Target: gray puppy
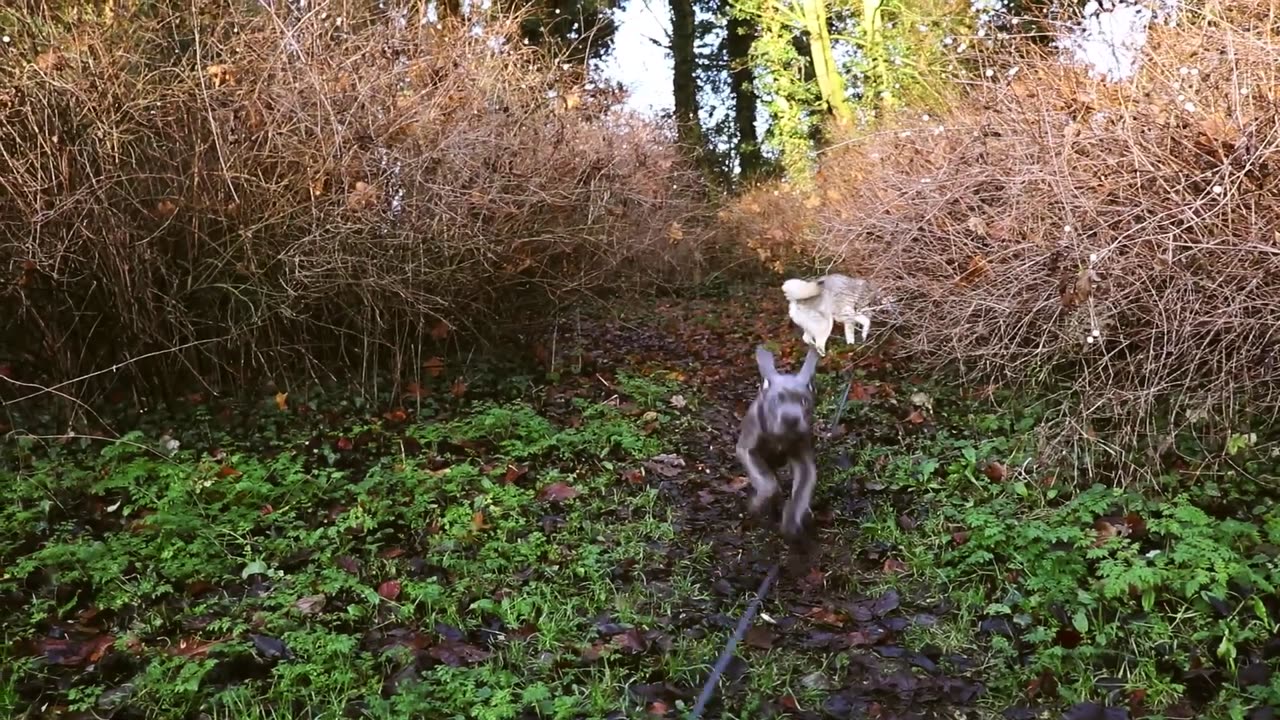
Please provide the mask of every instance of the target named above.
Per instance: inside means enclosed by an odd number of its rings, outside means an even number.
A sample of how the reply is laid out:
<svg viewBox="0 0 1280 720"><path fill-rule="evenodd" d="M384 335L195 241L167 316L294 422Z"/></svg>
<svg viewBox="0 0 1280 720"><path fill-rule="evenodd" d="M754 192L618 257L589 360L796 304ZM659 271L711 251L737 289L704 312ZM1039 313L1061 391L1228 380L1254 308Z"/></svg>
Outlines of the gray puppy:
<svg viewBox="0 0 1280 720"><path fill-rule="evenodd" d="M751 513L758 513L774 498L778 488L775 470L788 463L792 470L792 493L783 511L781 526L784 536L794 540L799 536L810 510L810 503L816 479L816 467L813 443L814 378L819 354L810 346L803 367L794 375L778 373L772 354L762 346L756 348L756 359L762 380L761 387L742 421L736 452L754 489L750 507Z"/></svg>

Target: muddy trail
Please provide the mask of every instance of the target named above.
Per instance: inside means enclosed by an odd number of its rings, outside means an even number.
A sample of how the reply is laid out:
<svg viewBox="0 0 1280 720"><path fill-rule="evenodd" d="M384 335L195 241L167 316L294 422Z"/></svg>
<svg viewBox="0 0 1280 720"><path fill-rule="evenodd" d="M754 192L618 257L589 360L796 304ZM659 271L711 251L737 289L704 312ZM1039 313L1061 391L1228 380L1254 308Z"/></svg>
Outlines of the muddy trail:
<svg viewBox="0 0 1280 720"><path fill-rule="evenodd" d="M819 486L813 504L815 531L806 547L788 547L771 527L745 515L749 486L733 452L738 425L759 384L752 351L757 342L777 345L779 368L797 368L806 350L786 316L785 304L766 295L732 303L694 302L664 305L649 322L621 322L601 328L593 344L601 368L620 365L678 368L703 399L696 430L681 437L679 459L648 464L665 494L681 510L678 531L688 548L704 542L716 557L705 578L706 602L688 609L685 632L705 632L709 627L729 634L774 563L783 570L729 666L704 717L732 714L744 677L772 651L780 650L812 657L813 672L803 678L804 687L827 694L820 707L801 706L791 694L765 703L766 716L809 718L858 718L905 719L977 717L984 685L972 659L927 646L909 649L900 642L911 627L934 625L952 610L947 599L900 582L908 571L889 546L856 541L858 522L870 508L871 497L858 478L839 479L853 443L894 443L907 425L911 405L875 388L890 388L905 375L887 358L884 346L851 349L834 340L820 366L830 398L818 397L819 410L835 405L855 367L859 378L848 404L875 402L900 421L893 427L867 427L846 410L833 427L834 412L818 418ZM701 688L678 688L668 683L632 688L632 693L659 709L692 702ZM778 477L787 491L786 471Z"/></svg>
<svg viewBox="0 0 1280 720"><path fill-rule="evenodd" d="M973 660L907 639L912 631L946 622L957 610L915 576L894 547L860 537L859 524L873 512L911 513L910 498L877 498L876 484L849 472L849 456L868 444L891 447L930 426L893 387L912 380L877 343L852 349L834 340L819 368L819 484L813 503L816 542L803 552L789 550L772 528L745 518L748 484L733 452L739 420L759 385L752 349L761 342L774 346L779 367L796 368L805 350L781 300L763 292L749 296L636 305L634 315L577 325L573 368L533 387L531 404L485 407L479 399L511 379L500 373L464 378L430 364L438 404L424 423L408 405L354 425L348 398L276 394L246 408L192 401L188 411L141 428L123 461L72 455L85 469L60 482L55 515L42 515L43 487L70 471L62 456L21 455L15 502L3 521L0 619L13 628L11 652L22 668L0 690L27 717L391 717L478 717L466 687L473 681L511 689L514 700L489 700L493 717L684 717L749 601L775 563L782 572L736 652L703 718L982 718L983 676ZM683 395L659 401L678 410L650 435L635 435L643 410L617 386L621 377L676 376ZM175 463L140 443L179 437L187 459ZM842 421L828 427L846 373L858 373ZM620 437L640 448L619 460L613 443ZM522 602L531 609L500 615L501 604Z"/></svg>

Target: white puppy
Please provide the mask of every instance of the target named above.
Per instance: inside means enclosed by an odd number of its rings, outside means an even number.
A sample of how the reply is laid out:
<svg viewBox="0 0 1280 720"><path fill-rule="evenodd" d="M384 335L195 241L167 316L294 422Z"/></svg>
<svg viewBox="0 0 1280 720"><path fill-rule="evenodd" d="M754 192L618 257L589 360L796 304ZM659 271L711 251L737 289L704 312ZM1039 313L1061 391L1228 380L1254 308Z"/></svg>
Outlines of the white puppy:
<svg viewBox="0 0 1280 720"><path fill-rule="evenodd" d="M804 342L814 347L820 355L825 355L825 345L833 329L834 321L838 320L843 324L846 341L851 344L856 343L855 323L862 328L863 342L868 338L871 323L869 313L874 308L878 298L878 290L868 279L854 278L840 274L831 274L813 281L794 278L786 280L781 288L789 303L789 316L804 332Z"/></svg>

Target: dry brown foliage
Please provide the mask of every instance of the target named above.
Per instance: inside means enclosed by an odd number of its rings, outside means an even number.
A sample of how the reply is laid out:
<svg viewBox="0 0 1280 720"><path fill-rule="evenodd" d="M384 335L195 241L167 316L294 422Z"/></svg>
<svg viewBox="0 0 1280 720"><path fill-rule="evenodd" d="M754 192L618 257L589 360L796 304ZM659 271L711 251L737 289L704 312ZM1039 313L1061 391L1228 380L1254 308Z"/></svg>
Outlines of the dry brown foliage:
<svg viewBox="0 0 1280 720"><path fill-rule="evenodd" d="M482 337L539 318L576 297L689 279L701 260L703 188L661 129L608 109L611 94L521 45L514 23L492 22L483 36L457 24L397 26L394 17L344 18L314 2L301 17L276 16L251 3L209 2L62 30L30 15L0 59L0 260L9 276L0 298L9 358L65 379L149 352L185 347L137 370L147 375L184 366L209 379L243 380L253 372L333 365L411 367L422 344L470 333Z"/></svg>
<svg viewBox="0 0 1280 720"><path fill-rule="evenodd" d="M833 259L839 267L876 276L904 299L906 349L935 363L958 365L974 377L1051 386L1069 383L1076 413L1069 419L1074 433L1167 449L1171 430L1192 423L1225 435L1240 412L1273 413L1280 398L1280 334L1280 106L1280 47L1267 32L1268 2L1231 3L1225 18L1182 18L1175 27L1154 27L1138 78L1126 84L1109 84L1045 55L1029 54L996 68L995 77L942 117L901 116L877 132L854 138L825 155L815 223L803 237L811 254Z"/></svg>
<svg viewBox="0 0 1280 720"><path fill-rule="evenodd" d="M803 261L811 248L812 230L818 219L822 198L820 192L811 188L801 189L775 183L767 183L745 189L733 203L720 209L718 215L723 232L746 246L751 260L776 273L783 273L788 267Z"/></svg>

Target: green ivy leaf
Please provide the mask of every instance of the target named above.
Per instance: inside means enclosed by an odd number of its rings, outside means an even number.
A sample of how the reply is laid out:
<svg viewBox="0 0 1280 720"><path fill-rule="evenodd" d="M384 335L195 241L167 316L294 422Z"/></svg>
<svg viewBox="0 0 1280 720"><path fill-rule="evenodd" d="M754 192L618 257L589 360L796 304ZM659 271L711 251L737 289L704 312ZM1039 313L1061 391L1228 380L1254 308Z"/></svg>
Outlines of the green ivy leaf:
<svg viewBox="0 0 1280 720"><path fill-rule="evenodd" d="M1073 616L1072 621L1074 628L1083 635L1087 633L1089 629L1089 621L1084 609L1078 609Z"/></svg>

